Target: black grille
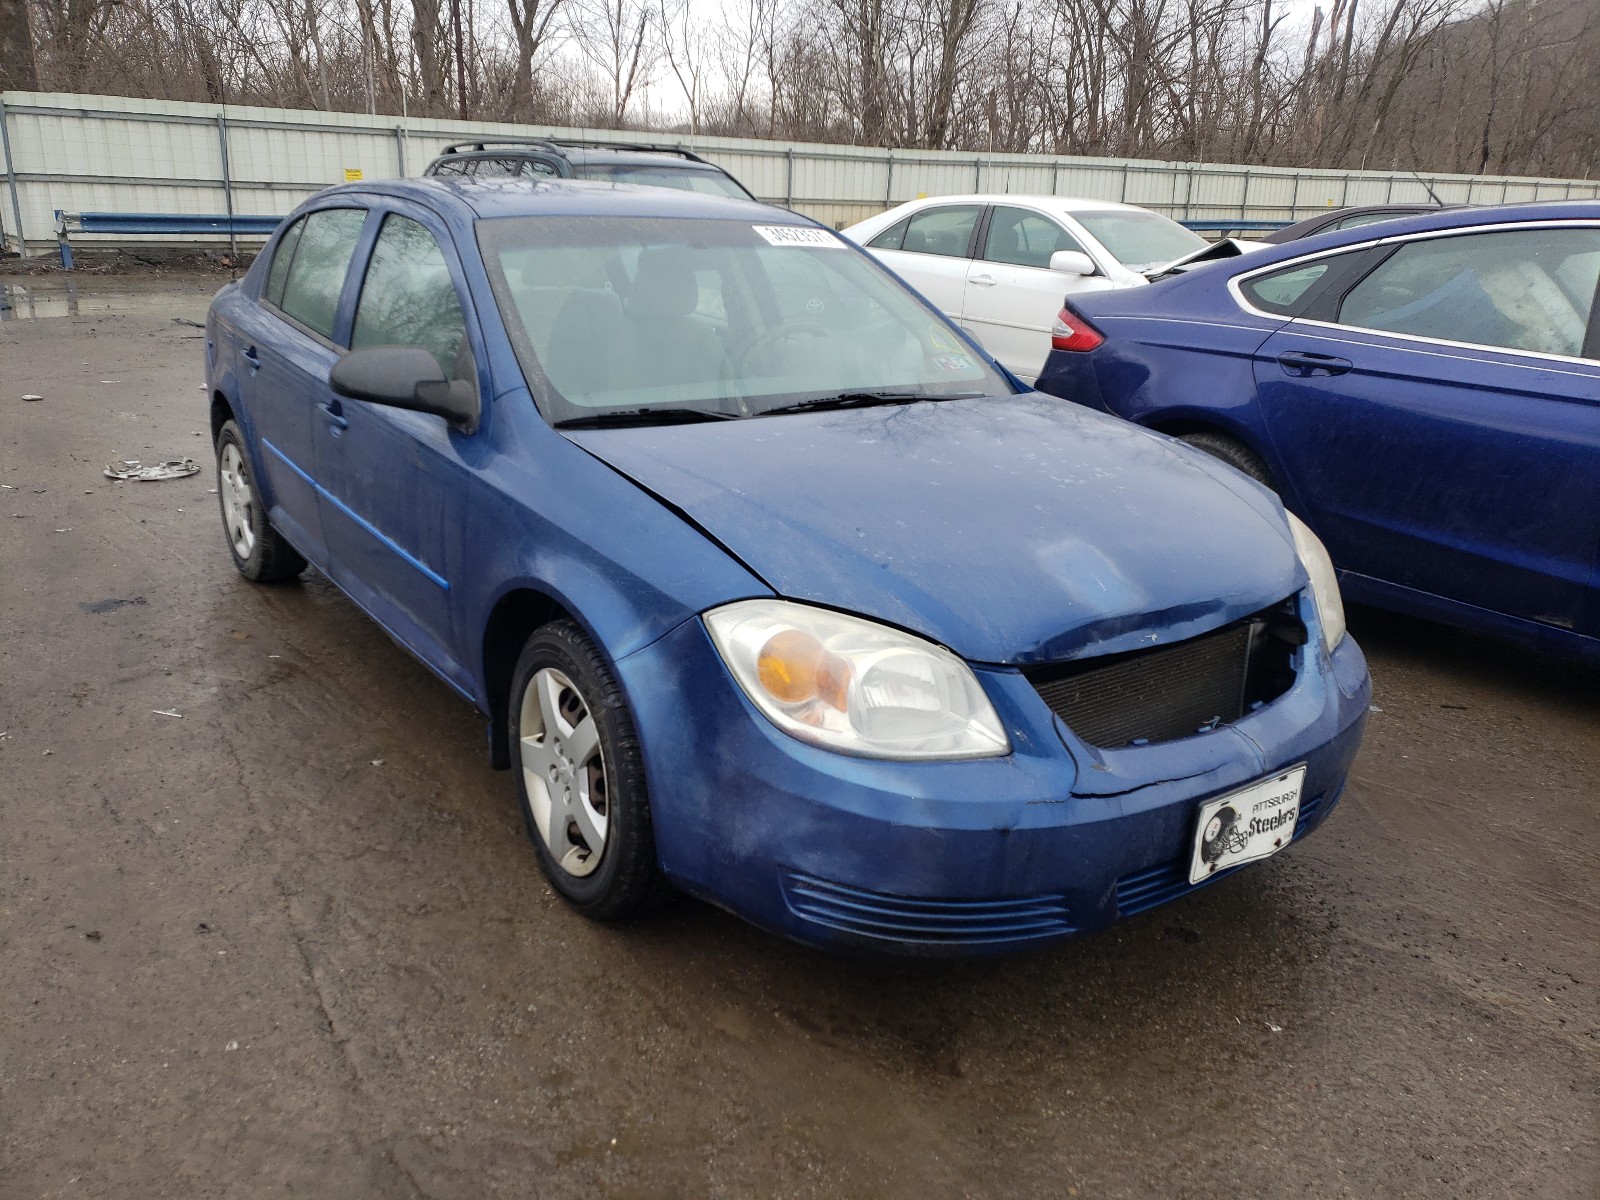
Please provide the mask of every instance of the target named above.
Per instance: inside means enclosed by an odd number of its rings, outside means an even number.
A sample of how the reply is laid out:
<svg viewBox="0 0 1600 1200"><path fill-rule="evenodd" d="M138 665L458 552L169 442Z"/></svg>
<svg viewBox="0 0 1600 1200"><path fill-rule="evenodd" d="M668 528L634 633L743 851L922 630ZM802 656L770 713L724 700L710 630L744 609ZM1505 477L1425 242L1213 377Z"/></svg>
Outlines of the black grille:
<svg viewBox="0 0 1600 1200"><path fill-rule="evenodd" d="M1049 707L1086 743L1108 748L1173 740L1230 723L1286 691L1293 679L1293 650L1305 641L1305 631L1289 601L1215 631L1174 645L1030 671L1027 675Z"/></svg>

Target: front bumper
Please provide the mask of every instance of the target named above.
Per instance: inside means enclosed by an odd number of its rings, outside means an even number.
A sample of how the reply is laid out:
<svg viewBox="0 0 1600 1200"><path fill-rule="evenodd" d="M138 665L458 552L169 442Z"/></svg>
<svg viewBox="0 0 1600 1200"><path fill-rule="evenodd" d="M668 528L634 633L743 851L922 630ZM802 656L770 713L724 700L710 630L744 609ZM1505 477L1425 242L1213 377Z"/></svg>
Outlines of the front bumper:
<svg viewBox="0 0 1600 1200"><path fill-rule="evenodd" d="M1196 810L1203 801L1297 762L1307 766L1296 840L1318 826L1338 800L1364 727L1371 692L1364 657L1348 637L1329 658L1314 642L1302 650L1298 680L1285 696L1229 727L1162 745L1106 751L1085 746L1060 724L1021 673L994 668L977 671L1014 743L1010 756L981 760L913 763L853 758L801 743L776 729L753 707L723 665L700 620L692 620L617 664L644 750L658 851L663 871L681 888L777 933L830 949L932 956L1002 953L1087 933L1190 891L1185 870Z"/></svg>

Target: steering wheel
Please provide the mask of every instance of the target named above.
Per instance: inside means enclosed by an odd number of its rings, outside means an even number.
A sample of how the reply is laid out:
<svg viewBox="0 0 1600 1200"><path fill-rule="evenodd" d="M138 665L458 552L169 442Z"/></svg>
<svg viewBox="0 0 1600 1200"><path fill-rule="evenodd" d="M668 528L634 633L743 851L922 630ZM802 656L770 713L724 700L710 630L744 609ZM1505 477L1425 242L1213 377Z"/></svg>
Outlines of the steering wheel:
<svg viewBox="0 0 1600 1200"><path fill-rule="evenodd" d="M723 380L728 383L737 383L744 374L747 363L760 351L765 352L791 342L797 342L804 337L825 338L832 336L832 331L820 321L808 318L790 318L770 326L760 327L744 335L727 350L723 370Z"/></svg>

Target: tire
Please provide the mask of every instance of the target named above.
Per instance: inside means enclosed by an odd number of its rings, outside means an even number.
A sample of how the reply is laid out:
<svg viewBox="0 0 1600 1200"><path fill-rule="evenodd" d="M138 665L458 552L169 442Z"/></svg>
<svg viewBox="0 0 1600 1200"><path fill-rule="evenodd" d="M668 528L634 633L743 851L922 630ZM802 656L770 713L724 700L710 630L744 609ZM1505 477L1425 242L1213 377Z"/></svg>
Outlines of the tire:
<svg viewBox="0 0 1600 1200"><path fill-rule="evenodd" d="M1277 489L1267 466L1256 453L1247 446L1226 434L1211 432L1198 432L1180 435L1180 440L1232 466L1275 492Z"/></svg>
<svg viewBox="0 0 1600 1200"><path fill-rule="evenodd" d="M225 534L231 556L238 571L250 581L263 583L296 578L307 566L306 560L271 526L260 500L243 437L236 423L230 419L221 427L216 439L217 487Z"/></svg>
<svg viewBox="0 0 1600 1200"><path fill-rule="evenodd" d="M560 619L536 630L527 641L516 664L508 704L508 747L525 823L542 871L555 889L584 916L603 921L620 920L651 908L671 893L658 865L641 752L627 703L606 661L574 622Z"/></svg>

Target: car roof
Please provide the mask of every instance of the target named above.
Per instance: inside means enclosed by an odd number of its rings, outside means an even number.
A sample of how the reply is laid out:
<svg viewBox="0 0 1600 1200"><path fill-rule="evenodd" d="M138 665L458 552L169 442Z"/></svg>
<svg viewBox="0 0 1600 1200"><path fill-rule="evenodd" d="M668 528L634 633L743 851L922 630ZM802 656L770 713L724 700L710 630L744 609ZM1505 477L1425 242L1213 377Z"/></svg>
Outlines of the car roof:
<svg viewBox="0 0 1600 1200"><path fill-rule="evenodd" d="M812 225L816 223L798 214L750 200L667 188L614 183L598 180L543 178L468 179L448 176L399 179L342 185L318 193L317 200L329 196L387 196L410 201L441 211L452 210L476 218L552 215L590 215L700 219L756 220L764 224Z"/></svg>
<svg viewBox="0 0 1600 1200"><path fill-rule="evenodd" d="M1309 255L1325 250L1421 233L1564 219L1600 220L1600 200L1563 200L1522 203L1489 207L1467 207L1438 209L1341 230L1331 231L1264 247L1240 258L1226 260L1236 268L1247 263L1250 268Z"/></svg>
<svg viewBox="0 0 1600 1200"><path fill-rule="evenodd" d="M1119 211L1152 211L1139 206L1111 201L1064 196L1003 193L974 193L931 196L905 202L888 212L914 205L920 207L940 203L972 203L992 205L1021 203L1064 212Z"/></svg>
<svg viewBox="0 0 1600 1200"><path fill-rule="evenodd" d="M583 147L561 147L562 151L570 162L576 165L600 161L625 165L645 165L706 172L725 173L721 168L712 163L683 158L669 152L657 152L628 149L614 149Z"/></svg>
<svg viewBox="0 0 1600 1200"><path fill-rule="evenodd" d="M1460 206L1439 204L1430 202L1395 202L1391 203L1332 208L1265 234L1259 240L1273 244L1297 239L1304 236L1307 232L1327 225L1361 216L1382 213L1390 213L1401 216L1433 212Z"/></svg>

